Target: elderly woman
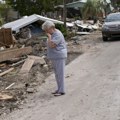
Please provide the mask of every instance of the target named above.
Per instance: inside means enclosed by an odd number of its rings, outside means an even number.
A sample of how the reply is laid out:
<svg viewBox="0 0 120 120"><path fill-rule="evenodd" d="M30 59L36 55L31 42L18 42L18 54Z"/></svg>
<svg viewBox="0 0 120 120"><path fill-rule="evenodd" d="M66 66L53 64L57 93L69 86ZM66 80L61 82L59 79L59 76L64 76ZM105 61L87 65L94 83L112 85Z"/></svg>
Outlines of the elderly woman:
<svg viewBox="0 0 120 120"><path fill-rule="evenodd" d="M65 94L64 83L65 75L64 77L65 69L65 63L67 56L67 49L65 40L63 35L59 30L55 28L55 24L54 23L50 21L47 21L43 23L42 28L46 33L48 37L47 46L47 55L48 59L50 59L52 63L55 74L55 76L57 84L57 89L54 93L53 91L54 96L60 96Z"/></svg>

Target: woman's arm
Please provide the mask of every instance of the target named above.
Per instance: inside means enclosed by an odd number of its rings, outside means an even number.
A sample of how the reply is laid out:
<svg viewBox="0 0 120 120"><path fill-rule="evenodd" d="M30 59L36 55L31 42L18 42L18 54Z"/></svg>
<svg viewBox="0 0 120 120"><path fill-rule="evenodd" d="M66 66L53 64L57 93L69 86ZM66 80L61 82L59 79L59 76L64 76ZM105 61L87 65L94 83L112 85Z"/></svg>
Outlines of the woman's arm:
<svg viewBox="0 0 120 120"><path fill-rule="evenodd" d="M50 48L56 48L56 45L53 41L52 43L51 36L48 32L47 34L48 38L48 44Z"/></svg>

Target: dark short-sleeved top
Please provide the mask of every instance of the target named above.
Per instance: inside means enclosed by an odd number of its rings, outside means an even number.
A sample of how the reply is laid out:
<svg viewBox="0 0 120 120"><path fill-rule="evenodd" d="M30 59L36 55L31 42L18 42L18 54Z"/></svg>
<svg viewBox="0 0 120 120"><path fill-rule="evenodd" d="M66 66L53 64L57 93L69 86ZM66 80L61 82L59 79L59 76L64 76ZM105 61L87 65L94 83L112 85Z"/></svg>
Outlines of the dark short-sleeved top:
<svg viewBox="0 0 120 120"><path fill-rule="evenodd" d="M51 36L52 43L53 41L56 45L56 47L54 48L50 48L47 44L47 57L50 59L58 59L63 58L61 59L67 58L67 49L65 39L62 33L57 29L55 31Z"/></svg>

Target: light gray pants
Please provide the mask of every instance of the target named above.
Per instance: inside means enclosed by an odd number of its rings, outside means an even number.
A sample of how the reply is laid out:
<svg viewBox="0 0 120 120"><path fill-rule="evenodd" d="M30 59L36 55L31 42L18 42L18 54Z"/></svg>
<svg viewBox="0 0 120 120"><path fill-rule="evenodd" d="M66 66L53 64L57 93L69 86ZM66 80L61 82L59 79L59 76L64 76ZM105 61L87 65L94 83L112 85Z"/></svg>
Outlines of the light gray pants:
<svg viewBox="0 0 120 120"><path fill-rule="evenodd" d="M53 68L55 73L56 83L57 81L57 87L58 87L57 91L60 92L64 93L65 92L64 87L65 71L65 63L66 59L54 59L50 60L52 61Z"/></svg>

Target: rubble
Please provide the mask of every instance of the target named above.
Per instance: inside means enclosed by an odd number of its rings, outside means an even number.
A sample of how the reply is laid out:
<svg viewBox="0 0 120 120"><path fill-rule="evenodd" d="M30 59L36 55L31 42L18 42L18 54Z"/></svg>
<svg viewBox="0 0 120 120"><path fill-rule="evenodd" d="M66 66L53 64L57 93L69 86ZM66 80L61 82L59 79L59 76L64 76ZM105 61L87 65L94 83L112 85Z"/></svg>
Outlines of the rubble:
<svg viewBox="0 0 120 120"><path fill-rule="evenodd" d="M27 88L26 92L27 90L27 93L34 93L35 90L32 88Z"/></svg>

